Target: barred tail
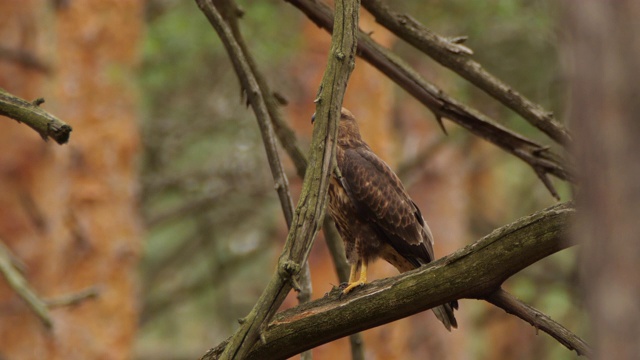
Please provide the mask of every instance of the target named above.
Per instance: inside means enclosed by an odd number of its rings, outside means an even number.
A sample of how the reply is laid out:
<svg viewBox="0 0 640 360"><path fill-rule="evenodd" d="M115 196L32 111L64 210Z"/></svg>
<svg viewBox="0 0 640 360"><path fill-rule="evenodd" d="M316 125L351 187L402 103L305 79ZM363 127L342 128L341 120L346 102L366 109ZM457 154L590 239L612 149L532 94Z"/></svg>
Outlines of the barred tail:
<svg viewBox="0 0 640 360"><path fill-rule="evenodd" d="M457 322L454 315L454 309L458 309L458 304L456 300L451 302L434 308L432 310L437 318L444 324L448 331L451 331L451 328L457 328Z"/></svg>

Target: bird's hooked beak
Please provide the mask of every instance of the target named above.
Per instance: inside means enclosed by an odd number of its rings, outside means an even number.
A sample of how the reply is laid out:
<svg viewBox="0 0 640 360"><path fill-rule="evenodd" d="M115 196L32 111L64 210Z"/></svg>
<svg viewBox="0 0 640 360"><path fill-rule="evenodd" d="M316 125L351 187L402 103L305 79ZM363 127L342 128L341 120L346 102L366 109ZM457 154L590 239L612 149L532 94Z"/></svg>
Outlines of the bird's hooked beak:
<svg viewBox="0 0 640 360"><path fill-rule="evenodd" d="M315 120L316 114L316 113L314 112L311 118L311 122L313 125Z"/></svg>

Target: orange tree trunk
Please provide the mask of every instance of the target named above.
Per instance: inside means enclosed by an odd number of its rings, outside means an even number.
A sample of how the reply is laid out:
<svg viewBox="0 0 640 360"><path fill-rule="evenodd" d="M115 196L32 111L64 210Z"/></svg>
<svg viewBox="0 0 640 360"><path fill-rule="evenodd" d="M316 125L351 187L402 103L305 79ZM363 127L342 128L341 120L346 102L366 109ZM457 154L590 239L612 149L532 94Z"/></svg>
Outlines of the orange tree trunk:
<svg viewBox="0 0 640 360"><path fill-rule="evenodd" d="M70 143L63 146L43 142L34 131L5 117L0 119L0 238L25 265L25 276L37 293L46 300L68 295L93 286L99 290L99 296L72 306L51 309L53 329L46 328L0 277L0 358L7 359L129 359L137 323L136 268L140 253L141 238L140 223L135 200L137 179L134 163L139 141L135 120L137 99L133 86L133 68L136 62L143 21L141 0L65 1L0 1L0 33L4 53L28 55L36 58L40 65L34 66L23 57L0 55L0 87L26 99L46 98L45 108L73 126Z"/></svg>

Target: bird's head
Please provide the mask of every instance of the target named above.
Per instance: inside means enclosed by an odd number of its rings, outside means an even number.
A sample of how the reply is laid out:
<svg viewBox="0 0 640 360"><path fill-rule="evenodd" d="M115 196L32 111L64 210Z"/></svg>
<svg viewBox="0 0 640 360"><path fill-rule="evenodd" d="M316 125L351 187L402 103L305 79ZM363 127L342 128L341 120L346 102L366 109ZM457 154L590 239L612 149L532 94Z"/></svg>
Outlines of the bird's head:
<svg viewBox="0 0 640 360"><path fill-rule="evenodd" d="M354 115L347 109L343 107L341 109L340 123L345 122L351 122L357 125ZM311 120L312 124L314 124L316 116L316 115L315 111L311 118Z"/></svg>
<svg viewBox="0 0 640 360"><path fill-rule="evenodd" d="M347 109L343 107L341 111L338 127L339 125L339 133L338 138L350 138L356 140L360 140L360 135L358 125L353 114ZM316 114L314 113L312 117L312 123L314 123Z"/></svg>
<svg viewBox="0 0 640 360"><path fill-rule="evenodd" d="M345 108L342 108L339 123L339 127L338 131L339 133L338 137L342 139L359 140L361 139L359 128L354 116L350 111Z"/></svg>

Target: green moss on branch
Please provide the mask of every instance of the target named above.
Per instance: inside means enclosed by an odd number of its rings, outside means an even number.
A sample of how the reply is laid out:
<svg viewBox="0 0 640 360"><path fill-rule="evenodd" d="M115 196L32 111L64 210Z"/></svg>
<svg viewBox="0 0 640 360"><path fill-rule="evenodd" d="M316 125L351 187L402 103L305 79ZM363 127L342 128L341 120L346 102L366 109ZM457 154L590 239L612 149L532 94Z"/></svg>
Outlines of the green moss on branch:
<svg viewBox="0 0 640 360"><path fill-rule="evenodd" d="M68 142L72 127L39 107L44 101L43 99L38 99L34 102L30 102L14 96L0 88L0 114L26 124L41 135L44 140L53 139L59 144L64 144Z"/></svg>

